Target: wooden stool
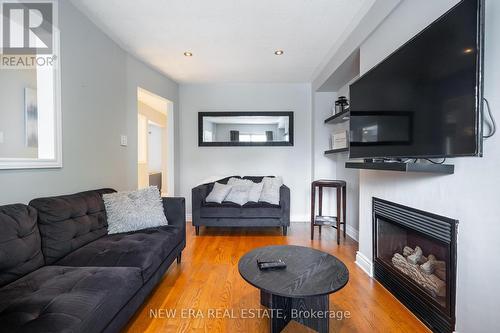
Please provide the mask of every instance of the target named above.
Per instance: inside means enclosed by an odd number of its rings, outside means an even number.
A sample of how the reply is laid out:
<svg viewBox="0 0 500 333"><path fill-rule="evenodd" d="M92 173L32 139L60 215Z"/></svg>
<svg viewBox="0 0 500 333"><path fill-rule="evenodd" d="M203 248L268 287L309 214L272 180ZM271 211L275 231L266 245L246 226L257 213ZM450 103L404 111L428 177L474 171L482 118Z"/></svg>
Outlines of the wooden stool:
<svg viewBox="0 0 500 333"><path fill-rule="evenodd" d="M319 225L319 231L320 235L322 226L331 226L337 229L337 244L340 244L340 233L341 225L344 225L343 230L343 236L346 237L346 182L341 180L317 180L312 182L311 189L311 241L314 237L314 227ZM324 187L332 188L336 188L336 194L337 212L336 216L322 216L323 190ZM315 216L316 188L319 188L319 215ZM342 210L342 219L340 219Z"/></svg>

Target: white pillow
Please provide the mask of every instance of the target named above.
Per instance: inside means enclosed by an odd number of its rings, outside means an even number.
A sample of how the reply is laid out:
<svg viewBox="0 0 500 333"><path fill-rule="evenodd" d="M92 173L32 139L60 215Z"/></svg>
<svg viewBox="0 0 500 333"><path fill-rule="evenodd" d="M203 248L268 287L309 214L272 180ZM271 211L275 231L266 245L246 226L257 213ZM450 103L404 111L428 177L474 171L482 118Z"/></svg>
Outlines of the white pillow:
<svg viewBox="0 0 500 333"><path fill-rule="evenodd" d="M155 186L135 191L125 191L102 195L106 210L108 223L108 233L113 234L139 230L154 227L168 225L164 212L162 200L158 188Z"/></svg>
<svg viewBox="0 0 500 333"><path fill-rule="evenodd" d="M248 201L254 202L258 202L260 198L262 190L263 190L263 182L259 182L261 183L253 183L250 188L249 194Z"/></svg>
<svg viewBox="0 0 500 333"><path fill-rule="evenodd" d="M253 183L251 180L238 178L233 177L229 179L227 183L229 185L247 185L249 186L253 184Z"/></svg>
<svg viewBox="0 0 500 333"><path fill-rule="evenodd" d="M224 201L226 197L229 193L232 187L231 185L227 185L216 182L212 190L205 200L207 202L219 203L220 204Z"/></svg>
<svg viewBox="0 0 500 333"><path fill-rule="evenodd" d="M279 205L280 199L280 188L283 184L281 177L277 177L273 178L269 177L264 177L262 181L263 185L262 193L261 193L259 201L265 202L276 205Z"/></svg>
<svg viewBox="0 0 500 333"><path fill-rule="evenodd" d="M233 185L230 192L229 193L225 199L225 201L227 201L235 203L241 206L248 202L249 200L249 193L252 186L253 185Z"/></svg>

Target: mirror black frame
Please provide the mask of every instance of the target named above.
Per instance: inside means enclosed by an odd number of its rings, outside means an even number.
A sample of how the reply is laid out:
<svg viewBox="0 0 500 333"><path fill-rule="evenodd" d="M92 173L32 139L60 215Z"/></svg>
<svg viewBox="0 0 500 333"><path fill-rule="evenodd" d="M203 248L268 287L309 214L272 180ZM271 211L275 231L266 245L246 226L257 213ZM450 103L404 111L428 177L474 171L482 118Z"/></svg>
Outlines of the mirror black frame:
<svg viewBox="0 0 500 333"><path fill-rule="evenodd" d="M294 112L284 111L286 112L279 112L267 111L263 112L255 111L249 112L198 112L198 146L215 146L219 147L230 146L294 146ZM203 142L203 117L229 117L234 116L279 116L281 117L286 116L289 120L289 142L282 141L268 142Z"/></svg>

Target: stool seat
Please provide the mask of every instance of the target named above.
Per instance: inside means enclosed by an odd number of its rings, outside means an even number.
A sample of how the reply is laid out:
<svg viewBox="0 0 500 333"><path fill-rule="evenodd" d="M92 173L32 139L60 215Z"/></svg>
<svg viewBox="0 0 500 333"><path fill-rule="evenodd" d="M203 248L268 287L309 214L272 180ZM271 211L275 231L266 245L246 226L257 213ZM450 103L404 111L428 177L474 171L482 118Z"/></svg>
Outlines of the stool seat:
<svg viewBox="0 0 500 333"><path fill-rule="evenodd" d="M340 180L328 180L323 179L319 180L316 180L311 183L316 186L331 187L340 187L345 186L347 185L346 181Z"/></svg>
<svg viewBox="0 0 500 333"><path fill-rule="evenodd" d="M322 226L331 226L337 229L337 244L340 244L340 233L341 225L343 225L343 231L344 239L346 236L346 201L347 183L343 180L339 180L319 179L321 180L316 180L311 183L311 240L314 240L314 227L319 226L319 232L321 235ZM325 216L322 214L323 192L323 188L335 188L336 192L337 216ZM319 215L316 215L316 187L319 191Z"/></svg>

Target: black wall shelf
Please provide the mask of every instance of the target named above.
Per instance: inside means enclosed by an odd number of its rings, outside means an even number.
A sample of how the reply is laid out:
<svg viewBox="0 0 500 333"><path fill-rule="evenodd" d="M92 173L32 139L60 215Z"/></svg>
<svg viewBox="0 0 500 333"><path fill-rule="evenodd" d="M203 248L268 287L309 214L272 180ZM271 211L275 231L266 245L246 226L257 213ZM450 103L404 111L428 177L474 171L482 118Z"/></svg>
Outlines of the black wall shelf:
<svg viewBox="0 0 500 333"><path fill-rule="evenodd" d="M328 118L323 122L326 124L332 124L344 122L348 120L349 120L350 109L347 109L342 112L336 114Z"/></svg>
<svg viewBox="0 0 500 333"><path fill-rule="evenodd" d="M338 153L344 152L348 152L349 150L349 148L341 148L339 149L333 149L325 151L324 155L325 154L326 155Z"/></svg>
<svg viewBox="0 0 500 333"><path fill-rule="evenodd" d="M454 174L454 165L446 164L415 163L389 162L346 162L345 167L351 169L381 170L387 171L414 172L429 173L448 174Z"/></svg>

